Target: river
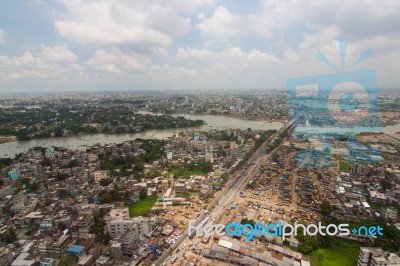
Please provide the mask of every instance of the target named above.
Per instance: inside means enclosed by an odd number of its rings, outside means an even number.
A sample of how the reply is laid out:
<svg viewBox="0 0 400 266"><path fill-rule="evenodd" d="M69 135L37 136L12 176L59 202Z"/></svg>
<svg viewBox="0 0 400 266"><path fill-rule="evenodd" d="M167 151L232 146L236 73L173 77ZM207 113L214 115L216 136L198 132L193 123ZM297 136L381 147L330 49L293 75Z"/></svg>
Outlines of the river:
<svg viewBox="0 0 400 266"><path fill-rule="evenodd" d="M173 136L173 135L183 131L201 130L206 131L213 129L218 129L235 128L244 129L251 128L255 130L261 130L278 129L284 124L279 122L271 122L248 120L224 116L212 115L199 115L181 114L186 118L195 120L196 119L204 120L206 124L199 127L169 129L161 130L149 130L142 132L130 134L92 134L78 135L66 137L56 137L39 139L35 139L27 141L18 141L8 142L0 144L0 158L12 157L16 154L27 151L30 148L39 146L46 147L52 146L65 147L74 150L78 149L83 150L96 143L104 144L113 143L120 143L138 138L149 139L149 138L160 139ZM146 114L146 112L141 112L139 113Z"/></svg>
<svg viewBox="0 0 400 266"><path fill-rule="evenodd" d="M261 130L278 129L284 124L279 122L272 122L249 120L218 115L203 115L182 114L178 115L193 120L198 119L204 120L206 124L199 127L181 128L158 130L149 130L142 132L130 134L92 134L78 135L66 137L56 137L39 139L35 139L27 141L18 141L8 142L0 144L0 158L12 157L16 154L27 151L30 148L39 146L46 147L52 146L65 147L74 150L78 149L83 150L96 143L104 144L113 143L119 143L139 138L148 139L152 138L159 139L170 137L183 131L188 131L197 130L206 131L214 129L220 129L235 128L244 129L251 128L255 130ZM400 124L380 128L379 130L384 133L393 134L400 132ZM320 128L307 128L307 130L318 132L325 131ZM368 128L360 128L359 132L369 131ZM147 112L138 112L144 114L154 114ZM327 128L328 131L332 131L332 128Z"/></svg>

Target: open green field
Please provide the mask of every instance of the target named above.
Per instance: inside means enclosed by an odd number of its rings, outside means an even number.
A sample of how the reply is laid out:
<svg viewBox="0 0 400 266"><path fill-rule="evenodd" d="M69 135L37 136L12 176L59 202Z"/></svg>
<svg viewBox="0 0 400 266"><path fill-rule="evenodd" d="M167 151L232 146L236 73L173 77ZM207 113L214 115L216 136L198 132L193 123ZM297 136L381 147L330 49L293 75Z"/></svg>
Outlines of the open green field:
<svg viewBox="0 0 400 266"><path fill-rule="evenodd" d="M358 258L360 245L359 243L340 239L334 239L332 244L332 248L322 248L315 251L311 253L310 260L311 262L311 266L352 266L357 265Z"/></svg>
<svg viewBox="0 0 400 266"><path fill-rule="evenodd" d="M207 173L203 171L199 170L193 170L179 169L175 169L173 170L168 172L164 175L168 177L169 176L172 174L174 177L175 178L182 178L186 179L190 178L190 176L200 175L205 176L207 175Z"/></svg>
<svg viewBox="0 0 400 266"><path fill-rule="evenodd" d="M151 209L154 205L157 199L158 198L155 197L151 198L143 199L136 203L129 205L129 216L132 217L142 216L145 212Z"/></svg>
<svg viewBox="0 0 400 266"><path fill-rule="evenodd" d="M350 171L351 169L351 164L345 161L341 161L339 165L340 172L341 171Z"/></svg>

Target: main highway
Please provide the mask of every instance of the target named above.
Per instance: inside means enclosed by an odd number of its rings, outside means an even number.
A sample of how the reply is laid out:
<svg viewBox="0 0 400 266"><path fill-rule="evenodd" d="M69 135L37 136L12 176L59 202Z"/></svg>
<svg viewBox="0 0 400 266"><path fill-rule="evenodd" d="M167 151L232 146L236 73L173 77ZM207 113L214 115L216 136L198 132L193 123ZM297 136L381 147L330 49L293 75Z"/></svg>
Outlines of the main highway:
<svg viewBox="0 0 400 266"><path fill-rule="evenodd" d="M283 127L273 134L255 151L247 162L238 170L231 173L229 180L226 184L224 189L218 193L218 194L208 206L215 206L214 210L209 210L209 212L204 212L199 215L193 224L196 227L202 220L208 216L212 216L211 218L219 219L227 207L232 201L232 199L241 187L247 180L254 168L260 167L258 166L265 155L264 159L268 159L273 152L273 151L266 155L267 144L272 143L278 139L279 135L287 129L295 124L295 122L287 122ZM170 250L165 250L153 265L161 266L168 256L169 258L170 252L179 247L181 247L174 255L178 258L183 258L185 250L181 243L189 244L189 237L187 233L187 227L185 227L182 232L181 236L171 248Z"/></svg>

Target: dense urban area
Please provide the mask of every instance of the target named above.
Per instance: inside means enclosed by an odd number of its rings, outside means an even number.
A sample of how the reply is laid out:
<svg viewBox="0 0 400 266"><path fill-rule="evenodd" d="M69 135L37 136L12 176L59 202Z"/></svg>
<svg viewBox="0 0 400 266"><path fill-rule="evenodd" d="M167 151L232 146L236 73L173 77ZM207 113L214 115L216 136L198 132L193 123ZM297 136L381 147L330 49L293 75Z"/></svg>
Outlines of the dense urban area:
<svg viewBox="0 0 400 266"><path fill-rule="evenodd" d="M0 265L26 266L79 265L279 265L285 266L354 265L400 265L400 221L398 213L400 204L400 131L362 132L350 134L338 132L325 134L322 143L320 133L299 131L299 122L315 127L327 114L308 109L293 120L284 90L245 92L199 92L190 94L185 92L112 92L49 94L6 94L0 100L0 149L11 143L23 144L38 140L58 139L60 144L35 146L23 151L4 150L0 163ZM204 227L208 224L295 224L349 224L350 235L299 235L287 237L255 235L249 242L241 233L232 237L225 235L190 234L188 229L191 222ZM382 129L397 126L400 120L399 93L386 89L379 96ZM242 119L242 126L208 127L203 116ZM88 135L93 136L92 144L73 149L62 146L63 140ZM133 134L131 139L117 143L96 143L97 134L115 135ZM134 138L136 133L174 128L174 133L167 137ZM381 226L383 236L360 233L355 229L363 227ZM267 124L263 129L248 127L245 121ZM270 129L268 124L280 122L279 129Z"/></svg>

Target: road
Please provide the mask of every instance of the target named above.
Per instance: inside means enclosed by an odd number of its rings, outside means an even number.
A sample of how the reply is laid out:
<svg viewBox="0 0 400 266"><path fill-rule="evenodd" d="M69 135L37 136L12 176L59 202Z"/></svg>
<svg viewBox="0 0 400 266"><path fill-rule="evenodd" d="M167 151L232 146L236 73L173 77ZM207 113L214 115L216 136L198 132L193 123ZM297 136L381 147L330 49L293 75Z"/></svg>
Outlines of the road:
<svg viewBox="0 0 400 266"><path fill-rule="evenodd" d="M192 225L197 226L204 218L213 213L217 221L223 213L223 212L232 201L232 199L241 187L247 180L254 168L259 167L259 164L262 158L265 154L267 144L276 140L280 134L295 122L289 123L288 121L284 126L271 136L255 151L246 164L242 166L240 170L233 172L229 178L230 182L227 183L224 188L208 206L217 206L208 213L201 213ZM175 254L177 258L183 258L183 254L185 253L185 249L189 248L189 237L187 234L187 227L185 227L181 236L171 248L171 250L181 247ZM156 260L154 265L161 265L169 256L168 249ZM186 242L186 246L184 249L181 245ZM267 155L268 157L274 152L272 151ZM238 174L240 178L237 178Z"/></svg>

